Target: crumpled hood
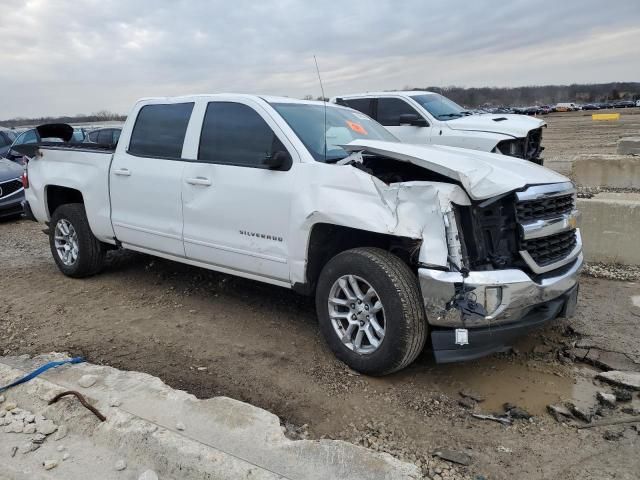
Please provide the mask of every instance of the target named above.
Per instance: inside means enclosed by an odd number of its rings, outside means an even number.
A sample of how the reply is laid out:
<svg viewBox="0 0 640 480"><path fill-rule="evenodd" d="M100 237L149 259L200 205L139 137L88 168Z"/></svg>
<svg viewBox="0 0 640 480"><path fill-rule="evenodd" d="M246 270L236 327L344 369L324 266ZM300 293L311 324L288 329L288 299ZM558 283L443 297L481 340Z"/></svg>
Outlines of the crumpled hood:
<svg viewBox="0 0 640 480"><path fill-rule="evenodd" d="M15 179L21 176L23 172L23 167L17 163L3 158L0 161L0 182Z"/></svg>
<svg viewBox="0 0 640 480"><path fill-rule="evenodd" d="M453 147L420 145L372 140L355 140L342 147L349 151L364 151L411 163L447 177L460 183L472 200L482 200L523 188L528 185L570 182L568 178L553 171L528 161L503 155Z"/></svg>
<svg viewBox="0 0 640 480"><path fill-rule="evenodd" d="M518 138L525 137L530 130L538 128L546 124L542 120L524 115L506 114L480 114L476 115L471 115L447 121L445 124L454 130L473 131L479 131L506 134Z"/></svg>

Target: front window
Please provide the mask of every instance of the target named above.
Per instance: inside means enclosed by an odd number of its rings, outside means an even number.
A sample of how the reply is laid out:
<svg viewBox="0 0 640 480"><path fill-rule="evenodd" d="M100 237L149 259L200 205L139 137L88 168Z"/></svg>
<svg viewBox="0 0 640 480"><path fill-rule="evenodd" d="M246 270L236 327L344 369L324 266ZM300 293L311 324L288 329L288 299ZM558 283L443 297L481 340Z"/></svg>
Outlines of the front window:
<svg viewBox="0 0 640 480"><path fill-rule="evenodd" d="M451 100L439 94L431 93L433 94L414 95L411 98L417 102L434 117L439 120L445 121L465 116L471 114L471 112L469 112L462 107Z"/></svg>
<svg viewBox="0 0 640 480"><path fill-rule="evenodd" d="M340 146L360 139L398 142L398 140L383 127L369 117L359 112L335 106L318 104L286 103L273 103L272 106L290 126L307 148L317 162L334 162L348 156L348 152ZM325 108L326 110L326 123L325 120Z"/></svg>

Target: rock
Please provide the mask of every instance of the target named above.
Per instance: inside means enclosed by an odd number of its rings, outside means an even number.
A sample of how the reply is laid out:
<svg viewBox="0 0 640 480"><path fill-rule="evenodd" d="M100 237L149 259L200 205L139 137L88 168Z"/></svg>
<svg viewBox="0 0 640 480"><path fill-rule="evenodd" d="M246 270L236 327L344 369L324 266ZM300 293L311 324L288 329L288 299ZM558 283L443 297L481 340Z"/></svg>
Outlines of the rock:
<svg viewBox="0 0 640 480"><path fill-rule="evenodd" d="M620 388L619 388L614 390L614 394L616 398L617 401L624 402L630 402L632 399L632 391Z"/></svg>
<svg viewBox="0 0 640 480"><path fill-rule="evenodd" d="M509 403L505 403L504 408L511 418L527 420L533 417L525 410L515 405Z"/></svg>
<svg viewBox="0 0 640 480"><path fill-rule="evenodd" d="M458 400L458 404L464 408L471 410L475 409L476 405L476 401L471 398L465 398L467 397Z"/></svg>
<svg viewBox="0 0 640 480"><path fill-rule="evenodd" d="M607 407L614 408L616 405L616 396L613 394L608 393L599 391L598 393L597 391L597 398L599 402L603 405Z"/></svg>
<svg viewBox="0 0 640 480"><path fill-rule="evenodd" d="M513 450L510 448L500 445L497 447L497 451L499 452L506 453L512 453Z"/></svg>
<svg viewBox="0 0 640 480"><path fill-rule="evenodd" d="M603 437L605 440L612 441L616 441L622 438L623 436L623 431L617 431L609 430L604 432Z"/></svg>
<svg viewBox="0 0 640 480"><path fill-rule="evenodd" d="M179 421L176 425L176 429L180 431L181 431L185 430L185 426L184 423L180 422Z"/></svg>
<svg viewBox="0 0 640 480"><path fill-rule="evenodd" d="M138 480L159 480L157 474L152 470L147 470L141 474L138 478Z"/></svg>
<svg viewBox="0 0 640 480"><path fill-rule="evenodd" d="M30 441L21 445L18 449L18 451L22 454L26 454L36 450L40 448L40 444L36 444Z"/></svg>
<svg viewBox="0 0 640 480"><path fill-rule="evenodd" d="M12 458L15 457L16 454L18 450L18 448L17 446L13 446L11 450L11 454L10 454Z"/></svg>
<svg viewBox="0 0 640 480"><path fill-rule="evenodd" d="M459 452L451 450L445 449L437 449L433 454L433 456L455 463L462 465L467 466L471 463L472 459L470 456L463 452Z"/></svg>
<svg viewBox="0 0 640 480"><path fill-rule="evenodd" d="M58 426L53 423L53 422L49 420L45 420L43 421L39 421L41 422L36 421L36 431L44 435L49 435L55 432L58 428Z"/></svg>
<svg viewBox="0 0 640 480"><path fill-rule="evenodd" d="M115 398L111 398L109 402L109 406L113 407L117 407L121 406L122 403L120 399L113 397Z"/></svg>
<svg viewBox="0 0 640 480"><path fill-rule="evenodd" d="M547 405L547 409L557 422L561 422L565 419L562 417L571 418L574 416L569 409L563 405Z"/></svg>
<svg viewBox="0 0 640 480"><path fill-rule="evenodd" d="M57 467L58 466L58 462L54 460L50 459L43 461L43 466L45 470L50 470Z"/></svg>
<svg viewBox="0 0 640 480"><path fill-rule="evenodd" d="M98 378L94 375L83 375L78 381L78 383L81 387L86 388L93 386L96 382Z"/></svg>
<svg viewBox="0 0 640 480"><path fill-rule="evenodd" d="M66 425L63 425L59 426L53 437L53 441L57 441L61 440L66 437L68 433L68 429Z"/></svg>
<svg viewBox="0 0 640 480"><path fill-rule="evenodd" d="M605 370L628 371L640 371L640 364L637 364L624 354L622 353L605 351L595 348L591 348L583 360L586 362Z"/></svg>
<svg viewBox="0 0 640 480"><path fill-rule="evenodd" d="M67 452L66 451L63 455L62 460L65 461L69 458L70 458L70 454Z"/></svg>
<svg viewBox="0 0 640 480"><path fill-rule="evenodd" d="M64 451L66 447L64 445L60 445L55 449L59 452L63 452Z"/></svg>
<svg viewBox="0 0 640 480"><path fill-rule="evenodd" d="M619 371L615 370L613 371L603 372L598 374L596 378L612 384L636 390L640 390L640 372Z"/></svg>
<svg viewBox="0 0 640 480"><path fill-rule="evenodd" d="M32 434L36 432L36 427L34 423L28 423L30 424L26 424L23 429L23 433L28 434Z"/></svg>
<svg viewBox="0 0 640 480"><path fill-rule="evenodd" d="M35 415L31 414L27 414L29 415L25 415L24 420L25 423L34 423L35 421Z"/></svg>
<svg viewBox="0 0 640 480"><path fill-rule="evenodd" d="M5 401L5 397L4 395L0 395L0 403L4 403Z"/></svg>
<svg viewBox="0 0 640 480"><path fill-rule="evenodd" d="M46 435L40 433L36 433L32 438L32 442L34 443L41 444L47 439Z"/></svg>
<svg viewBox="0 0 640 480"><path fill-rule="evenodd" d="M8 413L5 410L0 410L0 418L2 418Z"/></svg>
<svg viewBox="0 0 640 480"><path fill-rule="evenodd" d="M7 402L3 404L3 409L6 411L10 411L16 408L17 408L17 404L14 402Z"/></svg>
<svg viewBox="0 0 640 480"><path fill-rule="evenodd" d="M114 468L117 471L121 471L126 469L127 465L125 461L126 460L119 460L115 463Z"/></svg>
<svg viewBox="0 0 640 480"><path fill-rule="evenodd" d="M478 393L473 391L467 390L462 390L458 393L463 397L465 398L469 398L477 402L483 402L485 399L485 397Z"/></svg>
<svg viewBox="0 0 640 480"><path fill-rule="evenodd" d="M24 425L22 421L21 420L19 421L14 421L10 424L9 425L5 425L4 430L5 433L22 433L24 429Z"/></svg>
<svg viewBox="0 0 640 480"><path fill-rule="evenodd" d="M585 422L590 423L592 419L593 415L592 413L584 409L573 404L571 404L570 409L573 415L577 418L584 421Z"/></svg>
<svg viewBox="0 0 640 480"><path fill-rule="evenodd" d="M575 361L582 361L587 355L589 351L588 349L582 348L574 348L570 349L566 352L568 357Z"/></svg>

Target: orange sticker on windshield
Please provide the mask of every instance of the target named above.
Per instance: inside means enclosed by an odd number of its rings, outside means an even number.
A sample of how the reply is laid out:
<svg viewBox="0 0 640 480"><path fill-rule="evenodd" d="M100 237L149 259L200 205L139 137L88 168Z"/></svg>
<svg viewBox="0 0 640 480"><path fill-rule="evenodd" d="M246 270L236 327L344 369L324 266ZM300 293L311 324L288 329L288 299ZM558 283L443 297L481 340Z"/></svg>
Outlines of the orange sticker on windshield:
<svg viewBox="0 0 640 480"><path fill-rule="evenodd" d="M361 124L354 122L350 121L346 121L347 124L353 131L362 135L368 135L367 131L365 129Z"/></svg>

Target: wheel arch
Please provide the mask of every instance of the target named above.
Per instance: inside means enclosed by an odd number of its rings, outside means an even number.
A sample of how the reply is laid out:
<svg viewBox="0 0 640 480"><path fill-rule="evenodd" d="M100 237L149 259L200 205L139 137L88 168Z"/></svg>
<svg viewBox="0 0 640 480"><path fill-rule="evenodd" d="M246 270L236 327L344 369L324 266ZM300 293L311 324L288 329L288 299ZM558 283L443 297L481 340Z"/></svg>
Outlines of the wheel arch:
<svg viewBox="0 0 640 480"><path fill-rule="evenodd" d="M84 198L81 191L71 187L56 185L47 185L45 188L45 203L48 217L51 218L56 209L63 204L76 203L80 203L84 204Z"/></svg>
<svg viewBox="0 0 640 480"><path fill-rule="evenodd" d="M299 293L310 295L314 293L318 278L324 266L334 256L344 251L359 247L377 247L395 254L405 262L412 270L417 271L417 261L422 240L406 237L369 231L335 224L321 222L313 225L311 229L307 245L304 278L304 282L294 284L292 288Z"/></svg>

